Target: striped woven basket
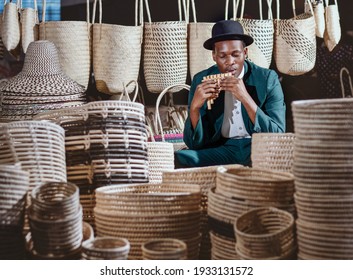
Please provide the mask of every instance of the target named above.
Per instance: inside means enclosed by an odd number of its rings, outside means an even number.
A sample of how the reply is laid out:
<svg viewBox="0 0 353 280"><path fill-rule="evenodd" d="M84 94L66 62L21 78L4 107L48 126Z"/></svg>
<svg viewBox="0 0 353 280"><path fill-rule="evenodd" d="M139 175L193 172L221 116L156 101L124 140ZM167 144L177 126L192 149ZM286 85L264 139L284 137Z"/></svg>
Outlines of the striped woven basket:
<svg viewBox="0 0 353 280"><path fill-rule="evenodd" d="M243 18L244 12L245 0L242 0L242 2L240 18L237 18L237 21L240 22L244 29L245 33L253 37L254 43L248 46L248 59L258 65L265 68L269 68L272 59L273 45L273 37L274 29L272 17L272 10L270 5L267 0L268 8L269 19L263 19L262 6L262 0L259 0L260 19L251 19ZM233 14L236 15L236 12Z"/></svg>
<svg viewBox="0 0 353 280"><path fill-rule="evenodd" d="M44 0L43 7L42 21L39 27L39 40L45 40L52 41L59 50L60 63L64 72L71 78L86 88L87 88L90 74L91 56L91 45L90 41L91 35L91 25L89 21L89 0L87 0L87 14L86 21L53 21L47 22L45 21L46 7L46 0Z"/></svg>
<svg viewBox="0 0 353 280"><path fill-rule="evenodd" d="M187 76L187 21L182 21L181 10L181 0L178 0L179 10L179 21L152 22L149 7L148 0L145 0L146 8L149 22L146 22L144 26L144 54L143 65L146 84L148 91L155 93L159 93L164 89L172 85L179 84L185 84ZM185 0L183 0L185 19L188 19L185 11Z"/></svg>
<svg viewBox="0 0 353 280"><path fill-rule="evenodd" d="M311 13L304 13L297 16L295 12L295 0L292 0L292 2L294 17L290 19L280 19L280 7L279 0L277 0L277 17L274 22L275 23L274 56L278 71L284 74L293 75L293 76L305 74L314 68L316 60L316 48L315 25L315 20L310 0L306 0L310 8Z"/></svg>
<svg viewBox="0 0 353 280"><path fill-rule="evenodd" d="M13 3L12 0L9 1L5 0L4 4L4 8L2 21L1 32L2 40L6 49L9 51L16 49L20 42L20 26L18 10L19 8L19 1L16 2L18 3Z"/></svg>
<svg viewBox="0 0 353 280"><path fill-rule="evenodd" d="M21 8L21 40L23 52L26 53L27 51L28 45L32 42L38 40L39 32L38 28L39 26L39 22L37 5L37 1L35 0L34 1L34 8ZM22 6L22 1L21 4Z"/></svg>
<svg viewBox="0 0 353 280"><path fill-rule="evenodd" d="M97 0L95 0L94 4L92 24L93 22L93 68L97 90L104 93L109 94L121 93L124 89L123 85L132 80L137 80L139 72L141 56L141 47L143 35L143 31L141 23L142 18L138 26L138 3L140 2L140 11L142 11L142 0L135 1L136 10L135 19L135 26L127 26L112 24L102 24L102 0L99 0L100 11L99 12L99 23L95 23L94 19ZM133 85L127 88L131 93L134 89Z"/></svg>

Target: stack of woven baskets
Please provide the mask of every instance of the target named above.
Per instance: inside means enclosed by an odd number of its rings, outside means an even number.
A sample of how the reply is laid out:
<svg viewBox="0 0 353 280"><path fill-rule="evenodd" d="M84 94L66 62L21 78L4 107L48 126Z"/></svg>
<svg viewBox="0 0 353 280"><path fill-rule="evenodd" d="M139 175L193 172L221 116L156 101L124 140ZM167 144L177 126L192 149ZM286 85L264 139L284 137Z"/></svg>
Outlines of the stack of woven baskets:
<svg viewBox="0 0 353 280"><path fill-rule="evenodd" d="M296 138L294 148L294 158L293 173L295 177L295 202L298 214L297 231L299 251L298 256L302 259L352 259L353 215L353 183L353 156L352 152L353 142L353 99L328 99L326 100L317 100L297 101L292 103Z"/></svg>
<svg viewBox="0 0 353 280"><path fill-rule="evenodd" d="M142 245L142 255L144 260L183 260L187 259L187 247L186 243L180 240L171 238L163 238L159 239L153 239L146 242Z"/></svg>
<svg viewBox="0 0 353 280"><path fill-rule="evenodd" d="M127 239L123 238L111 237L96 237L95 239L91 240L84 241L82 244L82 248L81 259L90 260L123 260L127 259L130 248L130 244Z"/></svg>
<svg viewBox="0 0 353 280"><path fill-rule="evenodd" d="M103 187L96 189L96 206L94 209L96 230L97 236L112 236L125 238L129 240L131 247L129 255L129 259L142 259L141 245L151 239L162 238L173 238L182 240L187 244L188 254L188 259L198 259L200 239L200 198L201 200L200 188L196 185L184 184L186 185L174 184L146 184L144 185L134 184L128 185L119 185Z"/></svg>
<svg viewBox="0 0 353 280"><path fill-rule="evenodd" d="M81 244L83 236L82 225L82 208L79 202L79 189L74 185L70 183L48 183L33 189L31 196L32 203L29 209L29 218L31 234L31 240L28 246L33 258L46 259L79 259L81 252Z"/></svg>
<svg viewBox="0 0 353 280"><path fill-rule="evenodd" d="M235 246L236 242L233 224L235 219L242 215L245 212L258 207L273 206L285 210L291 213L295 212L293 200L294 188L294 177L290 173L274 171L256 168L248 168L242 167L231 170L219 167L217 174L216 188L212 188L209 192L208 199L208 213L211 230L212 250L212 258L217 259L232 259L239 258L235 250Z"/></svg>
<svg viewBox="0 0 353 280"><path fill-rule="evenodd" d="M26 195L29 187L29 176L28 172L22 170L19 164L15 165L0 165L0 259L5 260L24 259L25 254L25 250L23 232L24 219Z"/></svg>

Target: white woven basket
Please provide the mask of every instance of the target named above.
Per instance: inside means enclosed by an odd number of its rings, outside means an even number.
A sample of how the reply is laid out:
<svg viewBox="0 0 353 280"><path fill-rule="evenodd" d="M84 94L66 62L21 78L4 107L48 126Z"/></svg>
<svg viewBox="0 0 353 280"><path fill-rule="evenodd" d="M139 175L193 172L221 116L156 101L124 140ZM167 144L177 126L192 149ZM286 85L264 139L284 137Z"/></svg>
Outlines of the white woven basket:
<svg viewBox="0 0 353 280"><path fill-rule="evenodd" d="M18 10L19 6L19 1L16 2L18 3L13 3L12 0L8 2L7 0L4 3L3 20L1 28L1 32L2 40L6 49L9 51L16 49L20 42L20 26Z"/></svg>
<svg viewBox="0 0 353 280"><path fill-rule="evenodd" d="M315 2L315 4L313 4L313 7L315 19L315 29L316 35L317 37L322 38L324 37L325 25L325 12L324 5L322 1L318 2Z"/></svg>
<svg viewBox="0 0 353 280"><path fill-rule="evenodd" d="M38 11L37 6L37 2L38 1L34 0L34 8L27 8L21 9L21 40L23 52L26 53L27 51L28 45L32 42L38 40L39 32L38 28L39 26ZM22 6L22 1L21 4Z"/></svg>
<svg viewBox="0 0 353 280"><path fill-rule="evenodd" d="M143 50L144 54L143 65L146 84L148 91L155 93L159 93L167 87L177 84L182 84L186 83L187 73L187 21L182 21L181 11L181 0L178 0L179 10L179 21L152 22L148 4L148 0L145 0L145 4L149 22L146 22L144 26L144 46ZM186 0L182 0L184 4ZM185 18L187 18L186 13L185 14ZM185 11L185 5L184 6L184 13Z"/></svg>
<svg viewBox="0 0 353 280"><path fill-rule="evenodd" d="M300 75L308 72L314 68L316 60L316 48L315 25L315 20L310 0L307 0L312 14L306 13L297 16L295 12L295 0L292 0L292 2L294 17L290 19L280 19L279 11L280 9L279 5L279 0L277 0L277 17L274 22L275 24L274 57L279 72L290 75Z"/></svg>
<svg viewBox="0 0 353 280"><path fill-rule="evenodd" d="M213 60L211 52L203 47L203 43L210 37L214 23L208 22L197 22L195 4L194 0L191 0L191 5L193 14L194 22L188 24L189 29L188 32L188 38L189 42L188 46L189 54L189 64L191 79L192 79L194 75L201 71L210 67L216 63Z"/></svg>
<svg viewBox="0 0 353 280"><path fill-rule="evenodd" d="M42 20L39 27L39 39L52 41L59 50L60 63L64 72L71 78L86 88L87 88L90 74L91 56L90 44L91 36L91 25L89 21L89 0L87 0L87 21L54 21L46 22L45 20L46 0L44 0Z"/></svg>
<svg viewBox="0 0 353 280"><path fill-rule="evenodd" d="M251 19L243 18L244 12L245 0L242 0L241 12L240 17L236 19L243 27L245 33L253 37L254 41L248 48L248 59L258 65L265 68L269 68L272 59L273 45L273 37L274 29L272 17L272 10L270 5L267 0L268 8L268 13L269 17L267 20L263 19L262 8L262 0L259 0L260 19ZM234 15L238 14L235 11Z"/></svg>
<svg viewBox="0 0 353 280"><path fill-rule="evenodd" d="M328 38L325 41L327 46L331 51L334 47L334 46L338 44L341 38L341 33L340 18L337 4L337 0L335 0L333 5L329 5L329 1L325 0L326 7L325 8L325 13L326 29ZM330 43L326 42L330 40ZM332 45L329 44L331 43Z"/></svg>
<svg viewBox="0 0 353 280"><path fill-rule="evenodd" d="M127 84L129 81L138 79L141 57L141 47L143 35L142 23L141 16L139 26L137 21L138 15L138 3L140 2L140 10L142 13L142 0L135 1L135 26L127 26L112 24L102 24L102 0L99 0L100 11L99 12L99 23L95 23L94 19L97 0L94 3L93 17L92 21L93 25L93 68L97 90L107 94L121 93L124 89L123 84ZM127 88L129 92L134 90L133 85Z"/></svg>

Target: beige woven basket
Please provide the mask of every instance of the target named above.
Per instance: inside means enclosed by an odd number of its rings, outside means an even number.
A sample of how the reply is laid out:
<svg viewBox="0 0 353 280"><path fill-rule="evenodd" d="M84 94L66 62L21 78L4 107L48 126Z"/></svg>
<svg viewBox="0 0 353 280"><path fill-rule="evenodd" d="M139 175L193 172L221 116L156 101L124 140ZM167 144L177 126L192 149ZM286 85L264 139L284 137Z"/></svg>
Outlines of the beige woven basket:
<svg viewBox="0 0 353 280"><path fill-rule="evenodd" d="M321 1L317 2L317 0L313 5L314 14L315 18L315 32L317 37L322 38L324 37L325 25L325 10L323 2Z"/></svg>
<svg viewBox="0 0 353 280"><path fill-rule="evenodd" d="M140 2L140 10L142 13L142 0L135 1L135 26L127 26L111 24L102 24L102 0L99 0L99 23L95 23L95 12L97 0L94 3L92 25L93 23L93 68L96 85L98 91L108 94L112 94L121 93L124 89L124 85L133 80L137 80L139 72L141 56L141 47L143 35L143 28L141 24L141 16L139 24L137 21L138 15L138 3ZM129 92L133 91L133 84L127 88Z"/></svg>
<svg viewBox="0 0 353 280"><path fill-rule="evenodd" d="M252 135L251 158L253 167L263 168L267 169L280 171L291 172L293 161L293 151L295 135L294 133L256 133Z"/></svg>
<svg viewBox="0 0 353 280"><path fill-rule="evenodd" d="M149 22L146 22L144 26L144 44L143 51L144 55L143 62L144 73L147 89L153 93L159 93L166 88L172 85L179 84L183 84L186 82L188 65L187 64L187 16L185 10L185 0L179 0L178 0L179 10L179 21L152 22L148 2L148 0L145 0L145 4ZM181 10L181 1L183 2L185 17L186 21L182 21Z"/></svg>
<svg viewBox="0 0 353 280"><path fill-rule="evenodd" d="M334 1L334 4L330 5L328 0L325 0L325 17L327 34L328 38L327 38L333 46L337 45L339 42L341 38L341 32L340 19L339 12L337 4L337 0Z"/></svg>
<svg viewBox="0 0 353 280"><path fill-rule="evenodd" d="M28 45L32 42L38 40L39 32L39 22L37 5L37 1L35 0L34 1L34 7L32 8L27 8L21 9L20 14L21 12L21 40L23 52L26 53L27 51ZM22 1L21 4L22 6Z"/></svg>
<svg viewBox="0 0 353 280"><path fill-rule="evenodd" d="M164 238L160 239L153 239L146 242L142 244L142 258L145 260L183 260L187 259L187 246L185 242L181 240L170 238Z"/></svg>
<svg viewBox="0 0 353 280"><path fill-rule="evenodd" d="M265 68L269 68L272 59L273 47L273 39L274 27L272 17L272 10L270 5L267 0L268 8L268 13L269 17L267 20L263 19L262 6L262 0L259 0L260 19L251 19L243 18L244 12L245 0L242 0L241 12L240 17L236 19L243 27L245 33L253 37L254 41L248 48L248 59L258 65ZM237 11L233 14L236 15Z"/></svg>
<svg viewBox="0 0 353 280"><path fill-rule="evenodd" d="M206 69L215 64L213 60L211 52L203 47L203 43L210 37L212 29L214 23L208 22L197 22L195 3L195 1L191 0L191 4L193 15L194 22L190 22L188 25L189 30L188 31L188 36L189 64L191 79L192 79L194 75L203 70Z"/></svg>
<svg viewBox="0 0 353 280"><path fill-rule="evenodd" d="M277 17L274 22L275 23L274 48L274 58L279 72L290 75L301 75L308 72L314 68L316 60L316 47L315 24L312 7L310 0L307 0L310 8L311 13L305 13L300 15L296 15L295 10L295 0L292 0L292 2L294 17L290 19L280 19L280 4L279 0L277 0Z"/></svg>
<svg viewBox="0 0 353 280"><path fill-rule="evenodd" d="M87 21L53 21L47 22L45 21L46 5L46 0L44 0L42 20L39 27L39 40L48 40L53 42L57 48L59 53L60 63L64 72L71 78L81 85L87 88L90 74L91 58L91 25L89 21L89 0L87 0Z"/></svg>
<svg viewBox="0 0 353 280"><path fill-rule="evenodd" d="M16 2L18 3L13 3L12 0L9 1L5 0L4 5L4 10L2 15L3 19L1 20L3 20L1 28L1 32L2 40L6 49L9 51L16 49L20 42L20 26L18 8L19 10L19 1Z"/></svg>

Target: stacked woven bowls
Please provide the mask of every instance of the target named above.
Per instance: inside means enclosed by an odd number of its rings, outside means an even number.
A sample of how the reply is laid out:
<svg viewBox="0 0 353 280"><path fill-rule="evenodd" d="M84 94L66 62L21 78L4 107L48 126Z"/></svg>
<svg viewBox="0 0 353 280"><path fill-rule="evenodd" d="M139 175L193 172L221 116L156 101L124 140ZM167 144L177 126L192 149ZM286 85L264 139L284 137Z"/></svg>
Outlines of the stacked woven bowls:
<svg viewBox="0 0 353 280"><path fill-rule="evenodd" d="M187 247L186 243L180 240L171 238L163 238L159 239L154 239L146 242L142 244L142 255L144 260L183 260L187 259Z"/></svg>
<svg viewBox="0 0 353 280"><path fill-rule="evenodd" d="M151 239L162 238L173 238L182 240L188 245L188 259L197 259L199 252L200 236L199 232L200 228L200 200L201 198L200 189L197 185L183 184L185 185L171 184L132 184L128 185L119 185L103 187L96 189L96 206L94 209L96 230L97 236L111 236L129 239L131 247L129 255L129 259L142 259L141 245Z"/></svg>
<svg viewBox="0 0 353 280"><path fill-rule="evenodd" d="M22 170L20 164L15 165L0 165L0 259L5 260L20 259L24 259L25 253L25 246L23 232L24 219L26 195L29 188L29 176L28 172Z"/></svg>
<svg viewBox="0 0 353 280"><path fill-rule="evenodd" d="M34 258L55 259L74 259L80 257L81 242L83 237L82 224L82 208L79 202L79 189L74 184L68 183L47 183L32 190L31 195L32 204L29 209L29 218L31 234L33 245L31 252Z"/></svg>
<svg viewBox="0 0 353 280"><path fill-rule="evenodd" d="M94 191L97 187L114 184L139 183L148 182L148 170L147 133L145 123L144 106L139 103L128 101L100 101L91 103L72 109L58 110L38 115L36 119L46 119L60 124L65 130L66 164L67 168L68 180L80 187L80 197L84 212L84 220L92 224L94 223L93 209L95 205Z"/></svg>
<svg viewBox="0 0 353 280"><path fill-rule="evenodd" d="M292 172L293 156L293 150L294 144L295 134L291 133L254 133L252 136L251 154L252 166L258 168L262 168L277 171Z"/></svg>
<svg viewBox="0 0 353 280"><path fill-rule="evenodd" d="M22 71L19 74L0 85L0 92L2 96L2 110L0 110L0 121L5 122L20 120L28 120L32 119L34 115L45 111L81 105L86 102L85 91L84 87L80 85L65 75L61 69L57 49L53 43L48 41L36 41L29 44Z"/></svg>
<svg viewBox="0 0 353 280"><path fill-rule="evenodd" d="M82 244L82 248L81 259L90 260L123 260L127 259L130 248L130 244L128 240L124 238L110 237L96 237L95 239L84 241Z"/></svg>
<svg viewBox="0 0 353 280"><path fill-rule="evenodd" d="M293 200L294 188L294 177L289 173L256 168L250 168L242 167L229 170L225 168L219 167L217 173L216 188L212 188L209 192L208 199L208 209L209 221L211 229L211 240L216 240L212 245L212 255L214 259L228 259L237 257L235 246L236 242L233 222L245 212L258 207L270 206L279 208L294 213L295 211Z"/></svg>
<svg viewBox="0 0 353 280"><path fill-rule="evenodd" d="M297 231L299 250L298 258L305 259L353 259L353 247L352 243L353 237L353 163L353 99L328 99L326 100L319 100L297 101L292 103L296 139L294 147L294 158L293 173L295 177L295 202L298 214Z"/></svg>

